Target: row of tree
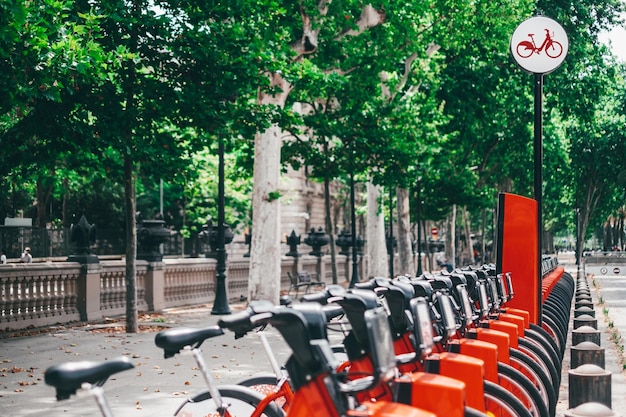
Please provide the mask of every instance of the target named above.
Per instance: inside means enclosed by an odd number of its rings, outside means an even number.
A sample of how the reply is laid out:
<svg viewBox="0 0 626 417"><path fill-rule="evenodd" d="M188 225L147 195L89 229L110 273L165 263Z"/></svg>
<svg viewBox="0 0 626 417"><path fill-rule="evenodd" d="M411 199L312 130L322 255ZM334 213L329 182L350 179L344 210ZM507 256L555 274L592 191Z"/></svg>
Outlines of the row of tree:
<svg viewBox="0 0 626 417"><path fill-rule="evenodd" d="M154 199L141 199L162 180L176 197L166 205L171 220L204 217L213 210L205 184L217 181L206 173L206 164L213 164L217 137L224 139L231 168L230 224L254 215L248 298L278 300L280 272L280 168L307 166L310 176L325 183L352 178L368 184L368 228L380 223L379 186L396 190L399 229L398 246L404 261L411 255L409 229L418 193L423 217L439 220L455 205L477 212L494 206L498 190L532 196L532 77L518 69L509 55L509 39L518 23L539 12L559 21L569 35L570 51L562 67L545 78L544 227L553 232L573 227L577 208L581 237L623 203L625 111L624 68L597 39L600 32L619 22L624 5L620 0L532 1L398 0L367 3L358 0L236 1L150 0L1 0L0 7L0 187L6 197L0 207L9 216L33 205L39 225L49 222L51 213L66 225L88 205L107 208L99 221L127 230L128 323L137 322L134 301L137 203L145 211L156 210ZM370 259L384 259L384 233L367 237Z"/></svg>

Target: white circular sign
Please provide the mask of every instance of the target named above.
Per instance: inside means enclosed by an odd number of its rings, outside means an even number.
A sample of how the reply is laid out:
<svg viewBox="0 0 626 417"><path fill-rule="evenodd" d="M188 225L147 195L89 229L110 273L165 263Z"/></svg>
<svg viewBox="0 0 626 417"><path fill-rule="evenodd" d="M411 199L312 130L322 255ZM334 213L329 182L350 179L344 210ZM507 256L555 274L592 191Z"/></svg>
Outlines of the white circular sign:
<svg viewBox="0 0 626 417"><path fill-rule="evenodd" d="M561 64L567 55L569 45L567 35L565 31L560 24L549 18L541 16L536 16L526 20L519 25L512 35L510 44L511 52L516 62L524 69L532 73L543 74L551 72Z"/></svg>

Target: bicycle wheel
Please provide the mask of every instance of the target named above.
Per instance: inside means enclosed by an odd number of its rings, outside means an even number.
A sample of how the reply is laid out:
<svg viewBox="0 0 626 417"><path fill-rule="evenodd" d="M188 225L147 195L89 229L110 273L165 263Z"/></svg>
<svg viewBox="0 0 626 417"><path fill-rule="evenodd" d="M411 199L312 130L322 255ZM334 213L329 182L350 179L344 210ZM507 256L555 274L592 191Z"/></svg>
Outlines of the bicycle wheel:
<svg viewBox="0 0 626 417"><path fill-rule="evenodd" d="M527 58L531 56L533 54L534 50L533 46L530 42L524 41L518 44L516 48L517 54L522 58Z"/></svg>
<svg viewBox="0 0 626 417"><path fill-rule="evenodd" d="M562 53L563 52L563 48L561 44L557 41L552 41L551 45L545 48L546 55L547 55L551 58L555 58L559 57Z"/></svg>
<svg viewBox="0 0 626 417"><path fill-rule="evenodd" d="M544 417L549 415L548 407L537 388L526 376L516 369L503 363L498 363L498 369L500 385L505 387L517 396L528 409L534 417Z"/></svg>
<svg viewBox="0 0 626 417"><path fill-rule="evenodd" d="M553 387L556 393L559 390L561 377L559 372L556 370L556 366L550 359L547 353L540 347L522 338L519 338L518 343L518 349L530 356L537 361L542 368L547 369L552 382Z"/></svg>
<svg viewBox="0 0 626 417"><path fill-rule="evenodd" d="M517 397L498 385L489 381L484 381L485 402L487 411L491 414L501 417L532 417L530 411L526 409L524 405Z"/></svg>
<svg viewBox="0 0 626 417"><path fill-rule="evenodd" d="M531 330L526 329L524 338L532 343L539 346L544 349L549 356L553 364L555 364L555 367L560 367L562 363L562 359L559 354L547 340L541 335Z"/></svg>
<svg viewBox="0 0 626 417"><path fill-rule="evenodd" d="M551 345L554 351L558 353L561 358L561 363L563 358L560 354L560 349L557 342L558 338L551 335L544 329L538 325L530 322L530 328L526 331L531 330L536 333L540 336Z"/></svg>
<svg viewBox="0 0 626 417"><path fill-rule="evenodd" d="M266 375L261 375L247 378L238 382L237 385L245 386L254 390L262 394L266 394L276 389L279 382L275 375L269 373Z"/></svg>
<svg viewBox="0 0 626 417"><path fill-rule="evenodd" d="M561 329L567 329L570 320L569 315L562 310L560 306L557 306L556 301L546 301L543 305L544 314L553 319L559 325Z"/></svg>
<svg viewBox="0 0 626 417"><path fill-rule="evenodd" d="M553 386L549 377L541 367L529 357L516 349L510 349L510 359L512 366L519 370L533 382L539 391L548 407L551 416L555 415L556 404L557 400L557 395L553 388Z"/></svg>
<svg viewBox="0 0 626 417"><path fill-rule="evenodd" d="M263 410L258 410L259 405L263 399L261 395L249 388L241 386L225 386L218 389L221 395L224 403L227 407L225 417L250 417L256 412L259 417L284 417L285 413L271 401ZM206 391L184 402L175 413L175 417L219 417L223 416L217 408L216 404L210 393Z"/></svg>
<svg viewBox="0 0 626 417"><path fill-rule="evenodd" d="M288 384L288 381L279 381L274 374L268 374L248 378L238 382L237 385L245 386L257 392L264 397L275 394L280 389L279 384L280 383ZM284 396L278 396L273 400L280 409L286 411L289 405L287 397L283 395ZM291 387L284 387L287 389L291 390Z"/></svg>
<svg viewBox="0 0 626 417"><path fill-rule="evenodd" d="M563 357L566 346L566 337L556 323L548 316L544 315L543 319L541 324L543 329L556 341L559 347L559 352L561 353L561 357Z"/></svg>

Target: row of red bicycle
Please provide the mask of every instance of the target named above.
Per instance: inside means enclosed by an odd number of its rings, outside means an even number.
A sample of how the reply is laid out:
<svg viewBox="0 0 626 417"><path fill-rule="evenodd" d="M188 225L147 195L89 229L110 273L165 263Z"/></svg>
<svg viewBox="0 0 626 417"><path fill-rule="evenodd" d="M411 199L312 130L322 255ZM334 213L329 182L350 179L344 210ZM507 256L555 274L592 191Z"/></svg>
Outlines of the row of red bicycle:
<svg viewBox="0 0 626 417"><path fill-rule="evenodd" d="M185 401L174 414L179 417L229 417L338 416L407 417L445 416L554 417L560 384L560 369L563 352L558 331L531 323L527 311L506 307L514 294L511 274L498 274L492 264L477 268L467 268L416 277L374 278L351 289L330 285L293 303L286 297L278 306L262 301L251 302L244 311L222 318L217 325L203 328L174 328L158 333L154 341L168 358L184 352L191 353L206 381L208 389ZM222 386L215 383L204 360L200 346L207 338L224 337L224 329L232 331L237 339L254 332L260 337L274 372L247 379L236 385ZM133 367L129 360L121 358L113 361L71 363L54 366L46 371L45 381L56 388L58 400L67 398L78 390L86 389L95 396L104 417L113 417L100 385L113 374ZM268 326L274 327L292 350L285 364L279 363L264 332Z"/></svg>

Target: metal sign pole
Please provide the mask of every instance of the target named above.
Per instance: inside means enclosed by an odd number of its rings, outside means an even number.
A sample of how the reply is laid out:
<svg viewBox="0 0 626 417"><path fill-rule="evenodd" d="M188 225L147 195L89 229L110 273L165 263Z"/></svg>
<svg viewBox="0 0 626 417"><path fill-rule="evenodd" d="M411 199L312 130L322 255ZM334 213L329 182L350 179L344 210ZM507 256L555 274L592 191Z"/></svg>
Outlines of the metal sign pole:
<svg viewBox="0 0 626 417"><path fill-rule="evenodd" d="M542 122L543 74L535 74L534 77L534 196L537 203L537 245L538 254L537 275L541 281L542 275L542 250L543 232L542 209L542 202L543 198L542 187L543 177L542 173L543 169L543 149L542 142L543 124ZM538 321L542 324L542 286L538 284L538 292L537 296L539 300L537 312Z"/></svg>
<svg viewBox="0 0 626 417"><path fill-rule="evenodd" d="M567 35L561 25L549 18L538 15L524 21L518 26L512 36L510 46L512 55L518 65L529 73L534 74L534 195L537 205L537 277L539 281L538 290L538 323L542 323L542 288L541 284L542 274L542 251L543 231L542 208L542 171L543 167L542 124L543 77L561 65L567 54L569 46Z"/></svg>

